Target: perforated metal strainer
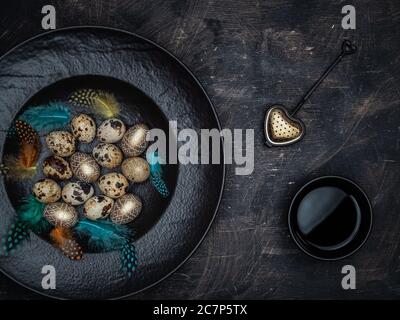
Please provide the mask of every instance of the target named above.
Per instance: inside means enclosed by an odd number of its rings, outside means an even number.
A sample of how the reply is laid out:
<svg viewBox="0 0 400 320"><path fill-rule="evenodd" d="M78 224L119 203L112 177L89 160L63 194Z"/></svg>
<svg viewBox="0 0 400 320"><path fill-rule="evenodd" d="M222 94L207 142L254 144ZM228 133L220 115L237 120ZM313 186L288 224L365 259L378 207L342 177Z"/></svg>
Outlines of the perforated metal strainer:
<svg viewBox="0 0 400 320"><path fill-rule="evenodd" d="M264 125L264 130L267 146L271 147L284 146L292 144L302 139L305 134L305 127L302 121L294 117L304 104L327 76L342 59L344 56L356 53L357 47L347 40L344 40L341 47L341 52L333 62L299 102L293 111L289 112L285 106L279 105L270 106L267 110Z"/></svg>

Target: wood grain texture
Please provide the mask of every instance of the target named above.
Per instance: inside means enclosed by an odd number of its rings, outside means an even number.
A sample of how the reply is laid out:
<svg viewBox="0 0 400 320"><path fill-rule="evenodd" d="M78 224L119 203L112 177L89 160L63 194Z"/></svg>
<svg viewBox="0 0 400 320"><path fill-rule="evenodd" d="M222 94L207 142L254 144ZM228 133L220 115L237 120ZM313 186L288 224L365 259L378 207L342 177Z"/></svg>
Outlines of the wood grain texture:
<svg viewBox="0 0 400 320"><path fill-rule="evenodd" d="M188 262L177 272L159 285L133 298L146 299L301 299L331 299L338 298L375 299L400 297L400 199L399 195L400 150L400 41L400 3L396 0L356 0L351 3L357 8L357 30L344 31L341 27L341 9L346 1L254 0L151 0L76 0L30 1L3 1L0 17L0 52L4 53L18 43L43 31L40 25L42 5L51 2L57 7L57 28L78 25L100 25L121 28L140 34L162 45L185 63L201 81L214 104L223 128L255 128L255 172L249 176L235 176L233 166L228 166L225 190L220 209L214 224L204 242ZM359 183L370 197L374 213L374 223L371 235L364 247L353 256L337 262L319 262L303 254L290 238L286 218L290 199L302 184L318 175L342 175ZM301 143L286 148L268 149L264 144L262 125L266 106L275 103L293 106L336 55L343 37L353 39L359 47L357 54L345 59L325 81L298 115L306 123L307 135ZM42 298L0 276L0 299L31 299ZM357 290L341 290L341 266L352 263L357 269Z"/></svg>

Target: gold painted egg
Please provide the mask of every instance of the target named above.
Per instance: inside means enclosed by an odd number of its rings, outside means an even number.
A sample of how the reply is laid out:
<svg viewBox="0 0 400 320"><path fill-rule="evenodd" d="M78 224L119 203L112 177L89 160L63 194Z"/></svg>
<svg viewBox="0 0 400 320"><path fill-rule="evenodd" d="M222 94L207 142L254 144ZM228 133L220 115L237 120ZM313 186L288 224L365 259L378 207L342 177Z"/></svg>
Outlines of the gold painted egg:
<svg viewBox="0 0 400 320"><path fill-rule="evenodd" d="M72 133L77 140L82 142L84 143L88 143L92 142L96 135L96 126L95 122L92 118L85 114L80 114L76 116L71 120L71 127Z"/></svg>
<svg viewBox="0 0 400 320"><path fill-rule="evenodd" d="M62 199L67 203L74 206L80 205L86 202L89 198L93 196L94 192L94 188L88 183L81 181L77 181L79 182L70 182L66 184L62 190Z"/></svg>
<svg viewBox="0 0 400 320"><path fill-rule="evenodd" d="M97 131L97 137L101 142L110 143L114 143L120 141L123 137L126 131L126 126L121 120L114 118L111 119L105 120L99 127Z"/></svg>
<svg viewBox="0 0 400 320"><path fill-rule="evenodd" d="M35 197L39 202L44 203L46 204L55 202L59 200L61 196L61 188L54 180L48 179L43 179L35 183L32 189L33 193Z"/></svg>
<svg viewBox="0 0 400 320"><path fill-rule="evenodd" d="M116 201L112 210L110 214L111 221L117 224L126 224L132 221L137 218L141 211L142 207L142 202L139 197L129 193L123 196Z"/></svg>
<svg viewBox="0 0 400 320"><path fill-rule="evenodd" d="M114 204L114 200L108 197L104 196L95 196L91 198L84 204L84 210L83 210L85 217L91 220L95 220L102 219L106 218L109 215Z"/></svg>
<svg viewBox="0 0 400 320"><path fill-rule="evenodd" d="M126 178L122 174L118 173L110 173L103 175L99 180L99 187L102 193L107 196L114 199L118 198L126 194L126 192L129 186L129 184Z"/></svg>
<svg viewBox="0 0 400 320"><path fill-rule="evenodd" d="M62 157L67 157L72 155L75 151L75 139L73 135L67 131L53 131L47 135L46 139L46 143L49 149L56 155Z"/></svg>
<svg viewBox="0 0 400 320"><path fill-rule="evenodd" d="M54 226L59 227L70 228L74 226L78 221L78 214L74 207L68 204L61 202L56 202L47 205L44 210L44 216L47 220L50 223Z"/></svg>
<svg viewBox="0 0 400 320"><path fill-rule="evenodd" d="M70 159L70 163L71 167L73 173L77 179L85 182L89 183L96 182L100 175L100 168L94 158L87 154L79 152L75 152Z"/></svg>
<svg viewBox="0 0 400 320"><path fill-rule="evenodd" d="M57 180L67 180L71 178L73 174L69 164L66 160L58 156L49 156L43 161L43 165L42 166L44 175L49 178Z"/></svg>
<svg viewBox="0 0 400 320"><path fill-rule="evenodd" d="M110 169L117 167L120 165L123 159L123 155L120 149L116 146L112 144L106 143L102 143L94 147L92 154L94 158L100 166Z"/></svg>
<svg viewBox="0 0 400 320"><path fill-rule="evenodd" d="M147 161L140 157L133 157L124 160L121 167L123 175L129 180L132 182L138 183L143 182L149 178L150 174L150 169L149 165Z"/></svg>
<svg viewBox="0 0 400 320"><path fill-rule="evenodd" d="M128 157L134 157L138 156L144 152L148 145L148 141L146 140L146 136L149 129L145 124L138 124L127 130L127 131L122 139L121 146L123 153Z"/></svg>

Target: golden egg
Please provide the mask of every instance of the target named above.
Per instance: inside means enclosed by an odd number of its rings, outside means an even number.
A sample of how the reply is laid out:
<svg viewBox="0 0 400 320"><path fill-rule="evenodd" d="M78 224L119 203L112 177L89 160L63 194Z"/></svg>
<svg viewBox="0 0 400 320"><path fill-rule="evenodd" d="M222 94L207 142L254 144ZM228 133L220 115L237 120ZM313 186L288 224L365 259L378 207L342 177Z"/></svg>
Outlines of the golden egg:
<svg viewBox="0 0 400 320"><path fill-rule="evenodd" d="M142 207L142 203L141 199L137 196L129 193L123 196L116 201L111 211L110 215L111 221L117 224L125 224L129 223L138 217L141 211Z"/></svg>
<svg viewBox="0 0 400 320"><path fill-rule="evenodd" d="M44 179L35 183L32 189L34 195L38 201L42 203L46 203L46 204L55 202L59 200L61 196L61 187L54 181L50 179Z"/></svg>
<svg viewBox="0 0 400 320"><path fill-rule="evenodd" d="M75 139L73 135L67 131L53 131L47 135L46 139L46 143L49 149L56 155L62 157L67 157L72 155L75 151Z"/></svg>
<svg viewBox="0 0 400 320"><path fill-rule="evenodd" d="M74 207L68 204L61 202L56 202L47 205L44 210L44 216L53 226L60 227L70 228L74 226L78 221L78 214Z"/></svg>
<svg viewBox="0 0 400 320"><path fill-rule="evenodd" d="M100 175L100 168L94 158L87 154L79 152L77 152L71 156L70 162L71 168L73 173L77 179L85 182L89 183L96 182Z"/></svg>
<svg viewBox="0 0 400 320"><path fill-rule="evenodd" d="M146 149L148 145L148 141L146 140L146 136L149 130L149 128L144 124L138 124L127 130L127 131L122 139L121 148L126 157L134 157L138 156L143 153Z"/></svg>
<svg viewBox="0 0 400 320"><path fill-rule="evenodd" d="M121 167L123 175L129 180L135 183L138 183L143 182L149 178L150 174L150 169L149 165L147 161L140 157L133 157L124 160Z"/></svg>

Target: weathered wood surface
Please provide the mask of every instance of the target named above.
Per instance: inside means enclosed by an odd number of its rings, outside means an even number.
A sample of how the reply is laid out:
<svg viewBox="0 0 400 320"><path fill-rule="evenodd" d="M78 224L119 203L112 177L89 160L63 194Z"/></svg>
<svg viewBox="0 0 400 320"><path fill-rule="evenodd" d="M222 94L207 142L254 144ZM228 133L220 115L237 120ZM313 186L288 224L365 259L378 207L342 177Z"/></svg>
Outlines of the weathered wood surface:
<svg viewBox="0 0 400 320"><path fill-rule="evenodd" d="M143 299L166 298L214 299L219 298L285 299L310 298L400 298L400 199L398 195L400 179L400 108L400 3L396 0L359 0L351 2L357 7L357 30L345 31L341 28L341 7L348 3L343 1L257 0L174 0L140 0L69 0L37 1L8 0L1 3L0 22L0 53L4 52L29 37L43 32L40 25L42 5L52 3L57 7L57 28L76 25L100 25L121 28L140 34L162 45L185 63L201 81L214 104L224 128L255 128L255 170L252 176L234 176L234 167L228 166L225 191L217 218L204 242L188 262L177 272L159 285L135 297ZM290 238L286 222L289 199L304 182L318 175L344 175L358 182L370 197L374 212L374 226L369 240L357 254L338 262L318 262L300 252ZM306 124L308 131L305 139L300 143L284 149L267 149L263 142L262 124L266 105L276 103L293 106L336 55L340 42L345 36L353 39L359 47L357 54L347 59L332 73L299 114ZM0 299L41 298L15 284L4 276L0 276ZM357 290L341 290L341 267L350 263L357 268Z"/></svg>

